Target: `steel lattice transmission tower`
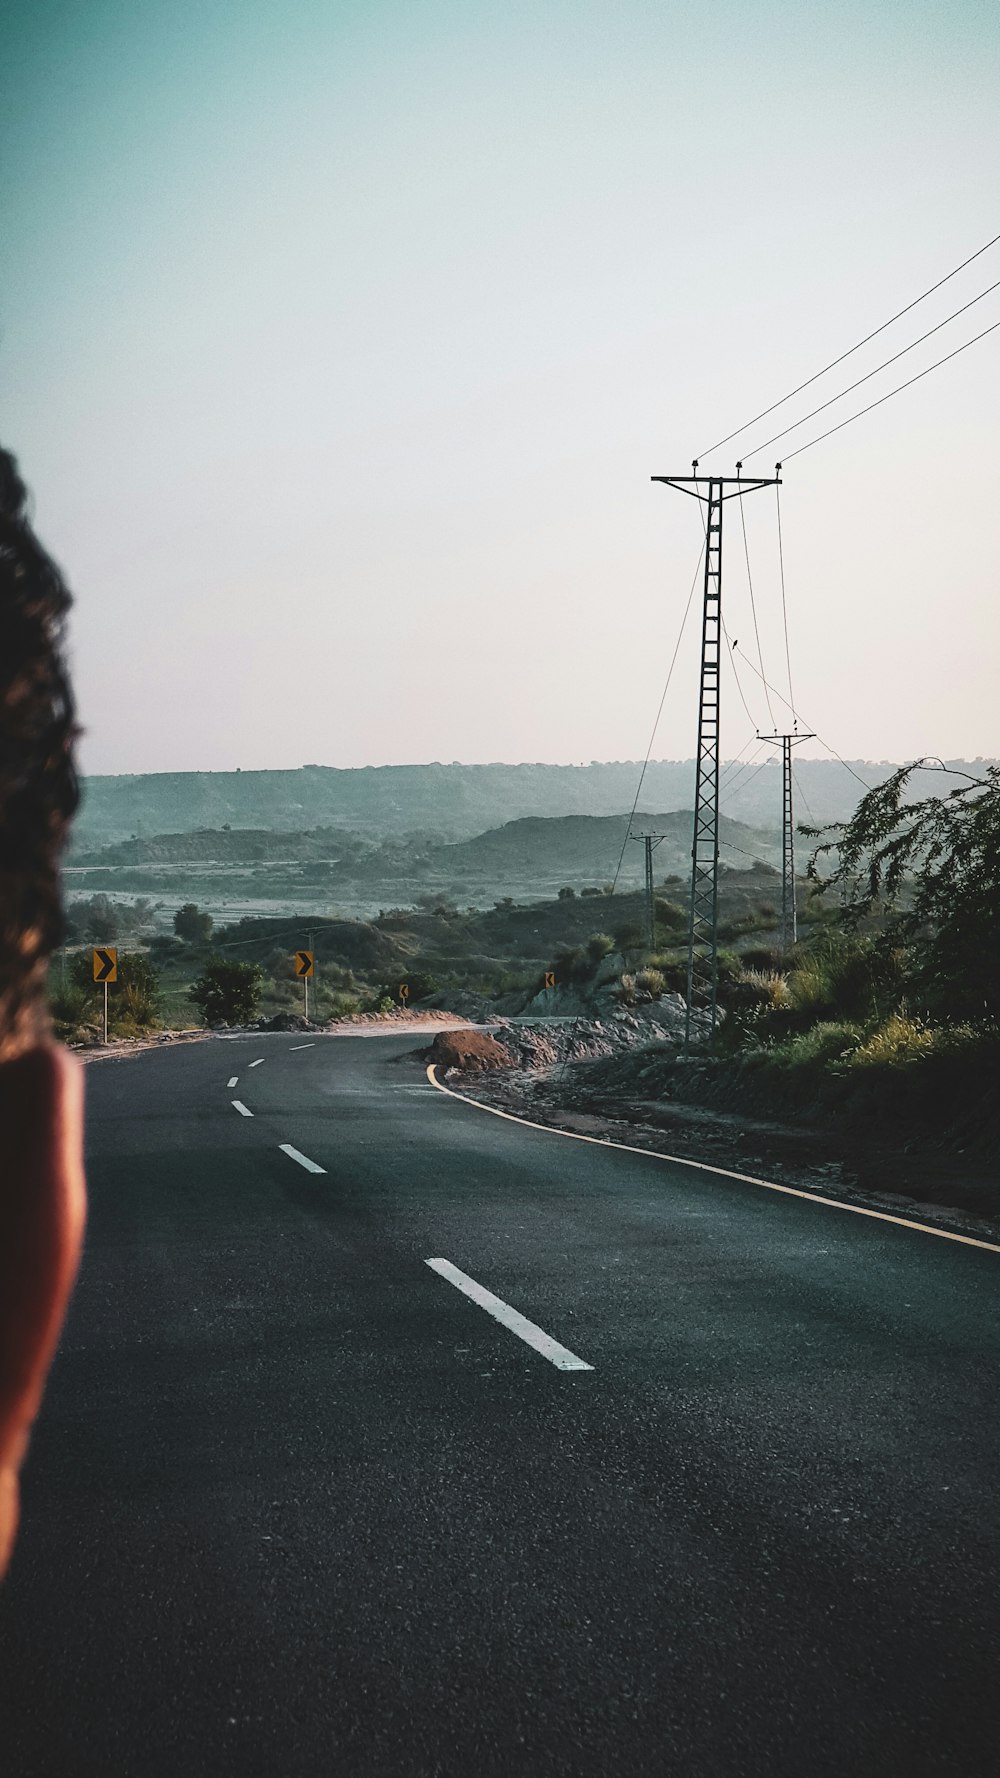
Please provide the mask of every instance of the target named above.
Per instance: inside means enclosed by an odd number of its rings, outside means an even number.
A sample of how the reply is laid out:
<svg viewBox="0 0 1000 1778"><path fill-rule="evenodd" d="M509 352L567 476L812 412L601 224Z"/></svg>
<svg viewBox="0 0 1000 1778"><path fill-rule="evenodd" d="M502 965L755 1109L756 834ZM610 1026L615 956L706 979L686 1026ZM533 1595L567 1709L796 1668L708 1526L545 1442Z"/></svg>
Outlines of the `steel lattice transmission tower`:
<svg viewBox="0 0 1000 1778"><path fill-rule="evenodd" d="M790 733L779 733L759 736L760 740L782 746L783 815L782 826L782 945L785 949L797 942L797 921L794 808L792 762L792 747L799 742L814 738L813 734L797 731Z"/></svg>
<svg viewBox="0 0 1000 1778"><path fill-rule="evenodd" d="M630 839L644 843L645 888L645 904L648 948L655 949L655 905L653 863L652 854L656 848L668 836L646 832L629 835Z"/></svg>
<svg viewBox="0 0 1000 1778"><path fill-rule="evenodd" d="M712 1035L717 1025L718 942L719 774L722 615L723 507L727 501L779 483L781 477L742 479L740 463L735 477L699 476L697 460L693 461L691 476L654 476L650 479L692 495L705 505L704 587L692 866L689 918L687 1011L685 1025L685 1053L689 1051L695 1007L708 1009Z"/></svg>

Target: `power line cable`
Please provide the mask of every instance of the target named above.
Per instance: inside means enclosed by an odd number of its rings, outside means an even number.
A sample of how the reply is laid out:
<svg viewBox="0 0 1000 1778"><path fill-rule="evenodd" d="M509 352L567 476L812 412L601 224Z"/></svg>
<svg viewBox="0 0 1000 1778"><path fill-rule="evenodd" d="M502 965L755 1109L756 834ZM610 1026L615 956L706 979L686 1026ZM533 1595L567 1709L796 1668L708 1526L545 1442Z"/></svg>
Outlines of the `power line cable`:
<svg viewBox="0 0 1000 1778"><path fill-rule="evenodd" d="M743 782L738 779L734 779L727 788L726 794L731 804L738 783L741 791L745 791L758 775L772 763L770 756L758 764L755 770L751 771L749 778L745 778Z"/></svg>
<svg viewBox="0 0 1000 1778"><path fill-rule="evenodd" d="M927 290L850 348L784 396L699 455L705 457L760 421L859 350L949 281L967 266L1000 241L999 233Z"/></svg>
<svg viewBox="0 0 1000 1778"><path fill-rule="evenodd" d="M611 896L615 894L638 803L662 712L676 664L707 545L707 521L695 569L667 675L649 740L632 807L627 823L611 889ZM581 1011L577 1016L570 1033L558 1079L563 1081L584 1015Z"/></svg>
<svg viewBox="0 0 1000 1778"><path fill-rule="evenodd" d="M776 481L775 486L777 517L777 533L784 634L790 704L794 705L794 696L792 684L785 577L780 505L780 483Z"/></svg>
<svg viewBox="0 0 1000 1778"><path fill-rule="evenodd" d="M614 877L611 894L615 892L630 834L632 821L635 815L658 726L677 660L700 571L706 545L703 539L672 657L647 748Z"/></svg>
<svg viewBox="0 0 1000 1778"><path fill-rule="evenodd" d="M722 769L722 776L723 780L730 774L740 768L744 755L755 740L760 740L756 730L748 737L737 754L725 763Z"/></svg>
<svg viewBox="0 0 1000 1778"><path fill-rule="evenodd" d="M760 724L756 722L750 710L736 666L732 651L732 647L723 625L723 632L728 646L727 655L740 698L748 719L754 727L755 732L759 733Z"/></svg>
<svg viewBox="0 0 1000 1778"><path fill-rule="evenodd" d="M903 391L1000 327L1000 321L997 321L977 335L909 380L817 437L786 455L784 461L788 461L826 439Z"/></svg>
<svg viewBox="0 0 1000 1778"><path fill-rule="evenodd" d="M736 773L741 769L741 763L743 756L754 740L758 739L758 747L746 763L750 763L763 743L759 742L759 737L756 733L749 737L738 754L723 767L720 779L720 790L729 775Z"/></svg>
<svg viewBox="0 0 1000 1778"><path fill-rule="evenodd" d="M733 798L747 779L747 774L758 760L756 754L747 763L746 767L729 781L725 787L720 787L720 804L723 799Z"/></svg>
<svg viewBox="0 0 1000 1778"><path fill-rule="evenodd" d="M801 715L772 685L770 689L778 700L789 709L796 720L811 728L813 734L821 743L868 792L872 788L819 732L812 725L807 723ZM739 651L744 662L757 674L757 669L749 658L743 651ZM738 649L738 641L734 646L734 654Z"/></svg>
<svg viewBox="0 0 1000 1778"><path fill-rule="evenodd" d="M326 917L307 914L303 914L302 920L294 927L283 928L277 931L255 936L248 935L239 938L216 942L210 939L208 947L221 950L256 944L273 943L275 940L300 934L310 921L319 929L319 923ZM231 930L231 923L220 926L218 930ZM266 919L266 916L245 916L243 918Z"/></svg>
<svg viewBox="0 0 1000 1778"><path fill-rule="evenodd" d="M738 789L743 789L750 780L747 775L756 762L756 757L748 762L745 770L732 779L725 789L725 797L731 799L736 795ZM768 761L764 761L759 764L757 769L761 769Z"/></svg>
<svg viewBox="0 0 1000 1778"><path fill-rule="evenodd" d="M800 783L799 778L793 767L792 770L792 777L795 788L798 795L805 808L806 813L812 825L816 826L816 821L807 799Z"/></svg>
<svg viewBox="0 0 1000 1778"><path fill-rule="evenodd" d="M744 459L748 459L766 449L874 377L921 344L1000 286L999 280L905 347L844 389L774 435L760 445L744 452Z"/></svg>
<svg viewBox="0 0 1000 1778"><path fill-rule="evenodd" d="M777 874L775 866L770 861L763 859L730 841L724 841L720 843L729 849L749 858L755 863L763 865L768 869Z"/></svg>
<svg viewBox="0 0 1000 1778"><path fill-rule="evenodd" d="M762 680L765 687L765 698L772 727L775 727L773 712L764 674L762 652L750 563L745 516L745 499L741 496L738 503L740 512L753 620Z"/></svg>

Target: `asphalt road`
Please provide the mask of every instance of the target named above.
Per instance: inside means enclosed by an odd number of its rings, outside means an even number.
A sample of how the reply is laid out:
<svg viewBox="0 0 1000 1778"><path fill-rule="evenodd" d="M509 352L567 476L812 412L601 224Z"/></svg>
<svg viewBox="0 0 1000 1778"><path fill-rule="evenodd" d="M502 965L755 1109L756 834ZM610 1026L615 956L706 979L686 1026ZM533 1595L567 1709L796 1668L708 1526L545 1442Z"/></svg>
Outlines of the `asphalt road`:
<svg viewBox="0 0 1000 1778"><path fill-rule="evenodd" d="M91 1215L83 1273L26 1472L23 1532L0 1607L0 1763L6 1778L489 1778L662 1778L987 1778L1000 1771L997 1380L1000 1255L690 1170L507 1123L436 1092L406 1055L415 1039L288 1037L206 1042L98 1064L89 1070ZM562 1370L425 1262L445 1259L591 1367ZM326 1171L308 1172L283 1142Z"/></svg>

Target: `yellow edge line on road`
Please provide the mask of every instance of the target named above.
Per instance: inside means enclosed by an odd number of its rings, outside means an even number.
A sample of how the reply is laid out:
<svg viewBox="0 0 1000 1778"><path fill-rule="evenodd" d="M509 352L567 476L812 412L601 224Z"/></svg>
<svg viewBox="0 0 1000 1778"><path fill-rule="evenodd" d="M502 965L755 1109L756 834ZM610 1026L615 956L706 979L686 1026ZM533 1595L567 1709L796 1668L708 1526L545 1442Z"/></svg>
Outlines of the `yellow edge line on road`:
<svg viewBox="0 0 1000 1778"><path fill-rule="evenodd" d="M436 1078L436 1065L430 1063L426 1070L428 1079L439 1091L479 1110L526 1127L580 1142L611 1148L730 1179L853 1214L878 1220L958 1243L1000 1254L1000 1244L955 1233L913 1220L831 1198L808 1191L791 1187L702 1162L541 1124L485 1104L445 1086Z"/></svg>

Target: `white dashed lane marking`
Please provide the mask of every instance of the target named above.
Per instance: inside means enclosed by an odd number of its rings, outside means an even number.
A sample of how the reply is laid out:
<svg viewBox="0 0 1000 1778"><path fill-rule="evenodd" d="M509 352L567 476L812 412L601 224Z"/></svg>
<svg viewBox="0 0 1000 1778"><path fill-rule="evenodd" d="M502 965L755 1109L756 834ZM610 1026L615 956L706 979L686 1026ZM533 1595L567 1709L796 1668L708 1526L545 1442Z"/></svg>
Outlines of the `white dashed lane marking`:
<svg viewBox="0 0 1000 1778"><path fill-rule="evenodd" d="M249 1064L249 1068L255 1068L263 1064L265 1058L262 1057L257 1059Z"/></svg>
<svg viewBox="0 0 1000 1778"><path fill-rule="evenodd" d="M248 1118L253 1117L253 1113L239 1100L233 1100L232 1105L243 1117Z"/></svg>
<svg viewBox="0 0 1000 1778"><path fill-rule="evenodd" d="M228 1088L231 1089L238 1083L238 1076L234 1076L229 1079L227 1083Z"/></svg>
<svg viewBox="0 0 1000 1778"><path fill-rule="evenodd" d="M497 1321L514 1333L553 1364L558 1369L565 1371L591 1371L595 1368L570 1351L509 1305L462 1272L444 1258L429 1258L425 1263L481 1307Z"/></svg>
<svg viewBox="0 0 1000 1778"><path fill-rule="evenodd" d="M314 1043L305 1044L296 1046L290 1046L289 1053L290 1053L315 1047Z"/></svg>
<svg viewBox="0 0 1000 1778"><path fill-rule="evenodd" d="M289 1144L279 1144L280 1150L295 1161L306 1170L313 1174L325 1174L326 1170Z"/></svg>

